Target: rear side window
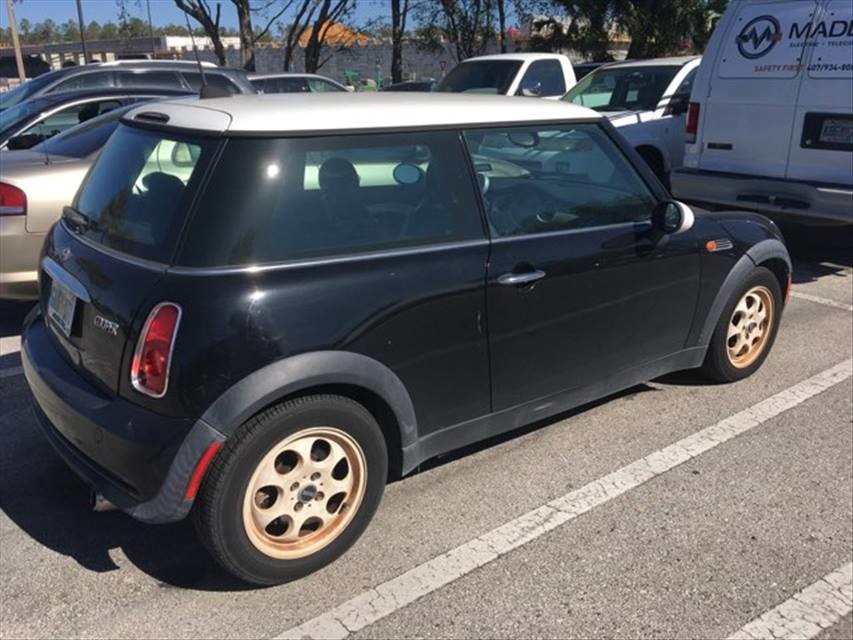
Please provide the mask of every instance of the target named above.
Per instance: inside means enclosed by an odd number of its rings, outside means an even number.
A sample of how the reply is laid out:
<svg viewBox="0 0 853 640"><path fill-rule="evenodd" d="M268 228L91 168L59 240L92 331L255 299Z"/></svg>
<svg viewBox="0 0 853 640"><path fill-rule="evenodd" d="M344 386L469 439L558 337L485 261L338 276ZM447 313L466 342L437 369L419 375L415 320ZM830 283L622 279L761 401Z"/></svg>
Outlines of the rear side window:
<svg viewBox="0 0 853 640"><path fill-rule="evenodd" d="M206 71L204 76L206 83L210 86L225 90L230 94L236 94L241 92L238 86L223 74L212 71ZM183 75L194 91L199 91L201 88L201 74L194 72L184 72Z"/></svg>
<svg viewBox="0 0 853 640"><path fill-rule="evenodd" d="M313 92L340 92L345 90L337 85L319 78L306 78L309 89Z"/></svg>
<svg viewBox="0 0 853 640"><path fill-rule="evenodd" d="M264 93L289 93L308 92L309 88L304 77L281 77L279 78L269 78L264 81Z"/></svg>
<svg viewBox="0 0 853 640"><path fill-rule="evenodd" d="M33 127L26 132L36 134L48 138L73 128L98 116L109 112L122 106L121 101L114 99L95 101L70 106L60 110L46 117Z"/></svg>
<svg viewBox="0 0 853 640"><path fill-rule="evenodd" d="M468 130L465 137L479 181L483 203L492 233L495 237L509 237L646 221L650 219L656 200L628 161L603 131L597 125L577 125L562 127L522 127Z"/></svg>
<svg viewBox="0 0 853 640"><path fill-rule="evenodd" d="M562 68L558 60L540 60L532 63L525 73L518 91L518 95L523 95L523 90L527 89L536 92L536 95L544 97L561 96L566 93L566 88Z"/></svg>
<svg viewBox="0 0 853 640"><path fill-rule="evenodd" d="M120 125L99 156L78 195L75 208L88 219L88 224L80 231L90 239L112 249L148 260L167 263L170 259L193 194L197 189L204 168L217 143L206 139L192 139L161 132L134 129L125 125Z"/></svg>
<svg viewBox="0 0 853 640"><path fill-rule="evenodd" d="M451 132L261 140L229 139L192 220L179 263L188 266L251 265L477 239L483 236L474 189L457 135Z"/></svg>

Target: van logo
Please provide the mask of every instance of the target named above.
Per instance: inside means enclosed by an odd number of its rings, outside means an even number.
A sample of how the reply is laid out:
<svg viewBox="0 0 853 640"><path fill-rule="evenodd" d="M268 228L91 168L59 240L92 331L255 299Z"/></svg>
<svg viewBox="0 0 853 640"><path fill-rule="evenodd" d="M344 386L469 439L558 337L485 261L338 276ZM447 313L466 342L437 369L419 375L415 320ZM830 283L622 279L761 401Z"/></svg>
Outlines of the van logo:
<svg viewBox="0 0 853 640"><path fill-rule="evenodd" d="M779 21L774 16L764 15L750 20L742 29L737 38L737 46L741 55L748 59L755 59L765 56L782 38L782 33Z"/></svg>
<svg viewBox="0 0 853 640"><path fill-rule="evenodd" d="M100 315L96 315L94 319L94 326L99 329L103 330L112 335L117 335L119 324L116 322L108 320Z"/></svg>

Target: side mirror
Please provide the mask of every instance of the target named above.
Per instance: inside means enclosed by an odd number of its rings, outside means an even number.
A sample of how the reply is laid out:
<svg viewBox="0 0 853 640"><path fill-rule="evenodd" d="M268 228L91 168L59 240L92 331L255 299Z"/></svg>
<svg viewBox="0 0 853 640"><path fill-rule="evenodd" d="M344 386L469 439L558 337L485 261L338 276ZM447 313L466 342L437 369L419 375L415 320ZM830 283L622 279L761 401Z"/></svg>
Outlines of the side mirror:
<svg viewBox="0 0 853 640"><path fill-rule="evenodd" d="M682 94L680 95L674 95L667 106L664 111L664 115L680 115L686 113L689 107L689 94Z"/></svg>
<svg viewBox="0 0 853 640"><path fill-rule="evenodd" d="M542 92L541 91L541 83L537 82L528 82L526 83L523 82L520 90L520 94L525 97L540 97Z"/></svg>
<svg viewBox="0 0 853 640"><path fill-rule="evenodd" d="M10 138L7 142L7 149L12 150L19 150L28 149L38 144L46 138L39 134L23 134Z"/></svg>
<svg viewBox="0 0 853 640"><path fill-rule="evenodd" d="M695 220L695 216L693 210L687 205L678 201L670 200L659 203L654 212L653 218L657 227L666 234L673 235L683 233L692 228Z"/></svg>

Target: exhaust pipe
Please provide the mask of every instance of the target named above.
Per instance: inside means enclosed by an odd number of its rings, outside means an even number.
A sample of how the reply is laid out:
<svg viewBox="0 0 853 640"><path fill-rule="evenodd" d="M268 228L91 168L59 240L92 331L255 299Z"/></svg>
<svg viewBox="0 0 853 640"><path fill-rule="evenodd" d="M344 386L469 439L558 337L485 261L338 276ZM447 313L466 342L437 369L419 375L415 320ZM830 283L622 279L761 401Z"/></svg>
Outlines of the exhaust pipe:
<svg viewBox="0 0 853 640"><path fill-rule="evenodd" d="M93 511L98 512L103 512L115 510L118 508L98 492L92 491L90 495L90 506Z"/></svg>

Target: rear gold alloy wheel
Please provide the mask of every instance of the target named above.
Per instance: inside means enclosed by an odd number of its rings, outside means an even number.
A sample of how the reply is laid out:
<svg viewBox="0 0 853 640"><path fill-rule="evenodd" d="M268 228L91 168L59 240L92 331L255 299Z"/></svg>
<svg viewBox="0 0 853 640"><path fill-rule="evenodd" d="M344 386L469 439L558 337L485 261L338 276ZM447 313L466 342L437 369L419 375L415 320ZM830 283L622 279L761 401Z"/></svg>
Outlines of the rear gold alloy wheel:
<svg viewBox="0 0 853 640"><path fill-rule="evenodd" d="M730 363L737 368L745 368L751 365L763 351L770 336L774 319L774 303L772 295L768 289L762 286L755 286L745 293L738 303L733 312L729 323L727 335L727 352Z"/></svg>
<svg viewBox="0 0 853 640"><path fill-rule="evenodd" d="M365 456L357 442L345 433L332 427L314 427L297 432L275 445L261 460L249 481L243 504L243 519L245 531L253 545L265 555L279 559L294 559L309 556L330 544L347 526L357 511L365 493L367 470Z"/></svg>

